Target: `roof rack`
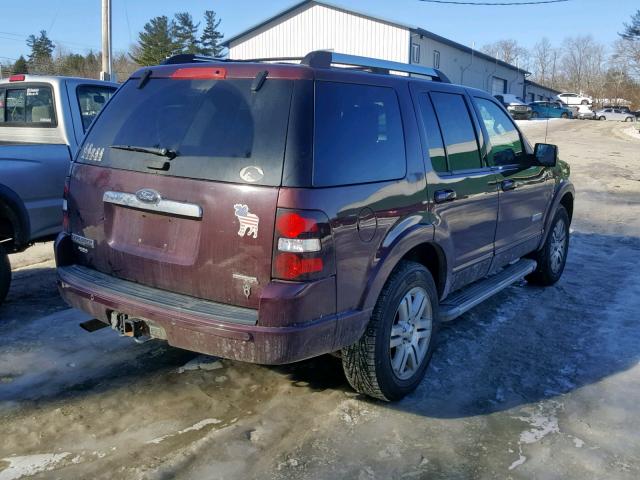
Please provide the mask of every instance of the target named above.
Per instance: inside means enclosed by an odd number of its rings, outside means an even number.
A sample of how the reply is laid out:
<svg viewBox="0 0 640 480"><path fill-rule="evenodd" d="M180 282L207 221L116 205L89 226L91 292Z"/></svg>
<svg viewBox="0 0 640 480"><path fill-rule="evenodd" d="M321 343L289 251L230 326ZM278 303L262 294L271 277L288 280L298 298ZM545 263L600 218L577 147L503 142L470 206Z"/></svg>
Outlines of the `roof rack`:
<svg viewBox="0 0 640 480"><path fill-rule="evenodd" d="M316 68L329 68L333 65L341 65L365 68L370 70L375 73L380 73L389 74L392 72L400 72L421 75L430 77L435 81L446 83L451 83L449 79L444 73L437 69L413 64L409 64L366 57L344 54L323 50L319 50L308 53L303 59L301 63L308 66Z"/></svg>
<svg viewBox="0 0 640 480"><path fill-rule="evenodd" d="M212 57L190 54L179 54L168 58L161 64L166 65L189 63L234 62L281 62L298 61L302 64L314 68L331 68L334 64L367 69L374 73L389 74L393 72L400 72L430 77L432 80L444 83L451 83L448 77L441 71L437 69L413 64L408 64L366 57L345 54L324 50L309 52L305 57L286 57L258 58L247 60L238 60Z"/></svg>

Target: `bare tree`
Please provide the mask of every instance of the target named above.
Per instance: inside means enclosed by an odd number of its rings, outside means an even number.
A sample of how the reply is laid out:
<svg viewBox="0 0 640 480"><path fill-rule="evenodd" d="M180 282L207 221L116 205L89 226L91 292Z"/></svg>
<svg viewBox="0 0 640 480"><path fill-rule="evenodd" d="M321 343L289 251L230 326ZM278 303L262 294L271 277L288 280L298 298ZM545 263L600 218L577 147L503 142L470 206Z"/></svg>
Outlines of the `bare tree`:
<svg viewBox="0 0 640 480"><path fill-rule="evenodd" d="M590 36L580 36L567 38L563 43L563 54L562 59L565 82L564 82L569 89L580 92L593 89L598 81L598 77L602 76L604 72L605 54L605 47L597 42Z"/></svg>
<svg viewBox="0 0 640 480"><path fill-rule="evenodd" d="M527 69L529 54L527 50L519 45L517 41L513 39L505 39L483 46L481 50L485 53L498 59L510 64L519 66L520 68Z"/></svg>
<svg viewBox="0 0 640 480"><path fill-rule="evenodd" d="M531 51L531 57L533 74L535 80L543 84L550 83L554 67L554 61L557 60L557 53L547 37L543 37L538 43L536 43Z"/></svg>

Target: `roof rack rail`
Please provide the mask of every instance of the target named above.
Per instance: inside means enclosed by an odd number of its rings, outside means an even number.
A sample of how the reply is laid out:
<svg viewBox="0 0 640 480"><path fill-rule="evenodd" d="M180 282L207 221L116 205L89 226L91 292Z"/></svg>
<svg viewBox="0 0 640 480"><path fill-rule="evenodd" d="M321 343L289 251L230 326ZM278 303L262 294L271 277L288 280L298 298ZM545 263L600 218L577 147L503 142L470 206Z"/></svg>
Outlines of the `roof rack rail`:
<svg viewBox="0 0 640 480"><path fill-rule="evenodd" d="M186 63L199 63L220 62L224 62L228 61L227 59L212 57L205 56L193 54L178 54L167 58L160 64L165 65L179 64Z"/></svg>
<svg viewBox="0 0 640 480"><path fill-rule="evenodd" d="M316 68L329 68L333 65L341 65L365 68L369 69L375 73L381 73L388 74L391 72L401 72L411 74L421 75L430 77L435 81L446 83L451 83L448 77L438 69L416 65L359 56L345 54L324 50L319 50L308 53L303 59L301 63L308 66Z"/></svg>

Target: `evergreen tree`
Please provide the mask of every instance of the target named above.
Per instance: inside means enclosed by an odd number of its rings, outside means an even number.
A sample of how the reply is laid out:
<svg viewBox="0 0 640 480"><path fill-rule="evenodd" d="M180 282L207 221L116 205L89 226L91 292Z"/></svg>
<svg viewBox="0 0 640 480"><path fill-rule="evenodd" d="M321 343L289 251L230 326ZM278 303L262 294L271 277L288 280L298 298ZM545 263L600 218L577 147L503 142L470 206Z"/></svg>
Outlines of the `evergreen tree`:
<svg viewBox="0 0 640 480"><path fill-rule="evenodd" d="M621 37L626 40L640 40L640 9L631 17L631 24L624 24L625 28L623 33L620 34Z"/></svg>
<svg viewBox="0 0 640 480"><path fill-rule="evenodd" d="M49 39L45 30L41 30L38 37L31 35L27 38L27 45L31 50L29 57L28 63L31 70L46 73L52 73L53 59L52 55L55 48L53 42Z"/></svg>
<svg viewBox="0 0 640 480"><path fill-rule="evenodd" d="M201 53L205 55L217 57L221 55L223 51L223 47L219 44L223 36L221 32L218 30L221 20L216 18L216 13L210 9L205 12L205 27L202 34L200 42L201 44Z"/></svg>
<svg viewBox="0 0 640 480"><path fill-rule="evenodd" d="M21 55L16 61L12 68L12 73L17 74L28 74L28 66L27 62L23 56Z"/></svg>
<svg viewBox="0 0 640 480"><path fill-rule="evenodd" d="M174 30L173 30L175 42L177 44L177 48L181 53L192 54L196 54L200 52L199 41L197 37L198 29L200 24L195 24L190 13L186 12L181 12L176 14L175 15L174 26Z"/></svg>
<svg viewBox="0 0 640 480"><path fill-rule="evenodd" d="M166 16L153 17L149 22L145 24L143 31L139 33L139 42L131 56L135 62L142 66L156 65L160 63L170 56L176 53L177 47L174 37L174 26L172 21L171 24Z"/></svg>

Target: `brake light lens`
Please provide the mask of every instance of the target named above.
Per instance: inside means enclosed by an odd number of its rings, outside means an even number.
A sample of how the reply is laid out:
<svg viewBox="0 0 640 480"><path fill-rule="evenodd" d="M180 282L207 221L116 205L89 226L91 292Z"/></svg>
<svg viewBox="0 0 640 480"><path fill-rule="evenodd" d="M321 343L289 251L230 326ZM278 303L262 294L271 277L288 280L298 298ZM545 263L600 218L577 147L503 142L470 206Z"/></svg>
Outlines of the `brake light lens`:
<svg viewBox="0 0 640 480"><path fill-rule="evenodd" d="M183 68L180 68L174 71L170 76L171 79L202 80L221 79L226 79L226 69L218 67L187 67Z"/></svg>
<svg viewBox="0 0 640 480"><path fill-rule="evenodd" d="M70 178L68 175L65 179L63 194L63 203L62 207L63 213L63 232L70 233L70 223L68 207L68 202L70 187Z"/></svg>
<svg viewBox="0 0 640 480"><path fill-rule="evenodd" d="M25 75L23 74L14 74L16 75L11 75L9 78L9 82L25 81Z"/></svg>
<svg viewBox="0 0 640 480"><path fill-rule="evenodd" d="M274 245L272 275L274 279L302 281L313 280L335 274L335 265L332 236L328 217L321 211L296 211L285 209L277 209Z"/></svg>

